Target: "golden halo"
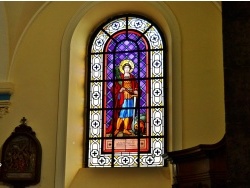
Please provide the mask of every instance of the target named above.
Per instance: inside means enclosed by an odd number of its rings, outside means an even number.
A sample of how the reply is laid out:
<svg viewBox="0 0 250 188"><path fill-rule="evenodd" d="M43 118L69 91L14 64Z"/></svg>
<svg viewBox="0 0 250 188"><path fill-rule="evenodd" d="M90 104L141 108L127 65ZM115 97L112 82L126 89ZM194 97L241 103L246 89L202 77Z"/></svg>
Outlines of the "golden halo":
<svg viewBox="0 0 250 188"><path fill-rule="evenodd" d="M127 63L131 66L130 73L132 72L134 68L134 64L133 61L129 60L122 60L119 66L119 68L120 72L124 74L124 72L123 68L124 64L128 64Z"/></svg>

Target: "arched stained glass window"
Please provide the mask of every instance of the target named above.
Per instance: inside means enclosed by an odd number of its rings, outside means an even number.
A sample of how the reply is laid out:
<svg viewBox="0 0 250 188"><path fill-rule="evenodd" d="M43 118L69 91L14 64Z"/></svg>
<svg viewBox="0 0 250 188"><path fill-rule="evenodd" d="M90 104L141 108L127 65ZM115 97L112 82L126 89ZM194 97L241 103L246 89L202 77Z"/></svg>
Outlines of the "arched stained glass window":
<svg viewBox="0 0 250 188"><path fill-rule="evenodd" d="M165 166L164 161L161 155L166 152L167 110L167 76L166 48L163 36L157 26L149 20L137 15L124 15L113 18L100 26L96 31L92 37L89 48L88 98L87 131L87 151L86 155L88 163L87 167L148 167Z"/></svg>

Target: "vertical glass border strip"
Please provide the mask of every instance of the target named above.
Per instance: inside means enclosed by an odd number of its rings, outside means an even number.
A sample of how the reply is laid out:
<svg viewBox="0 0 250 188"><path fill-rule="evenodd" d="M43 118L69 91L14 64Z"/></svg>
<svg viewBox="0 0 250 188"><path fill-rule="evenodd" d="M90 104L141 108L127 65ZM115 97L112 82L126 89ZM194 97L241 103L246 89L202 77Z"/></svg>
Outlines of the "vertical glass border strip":
<svg viewBox="0 0 250 188"><path fill-rule="evenodd" d="M151 106L163 106L164 104L164 84L163 79L152 79L151 82Z"/></svg>
<svg viewBox="0 0 250 188"><path fill-rule="evenodd" d="M103 94L102 94L103 92L102 87L103 83L101 82L91 82L90 85L91 89L90 87L90 108L93 109L98 109L102 108L102 100Z"/></svg>
<svg viewBox="0 0 250 188"><path fill-rule="evenodd" d="M163 50L158 50L156 51L151 51L150 56L151 54L151 77L163 77L164 75L164 60L163 55L164 57Z"/></svg>
<svg viewBox="0 0 250 188"><path fill-rule="evenodd" d="M102 129L102 111L100 110L92 110L91 112L90 110L90 114L89 121L90 121L89 126L89 138L101 138L101 134L103 130Z"/></svg>
<svg viewBox="0 0 250 188"><path fill-rule="evenodd" d="M103 78L103 55L101 54L95 54L91 55L91 62L90 66L91 72L90 77L91 75L91 80L98 81L98 80L102 80Z"/></svg>

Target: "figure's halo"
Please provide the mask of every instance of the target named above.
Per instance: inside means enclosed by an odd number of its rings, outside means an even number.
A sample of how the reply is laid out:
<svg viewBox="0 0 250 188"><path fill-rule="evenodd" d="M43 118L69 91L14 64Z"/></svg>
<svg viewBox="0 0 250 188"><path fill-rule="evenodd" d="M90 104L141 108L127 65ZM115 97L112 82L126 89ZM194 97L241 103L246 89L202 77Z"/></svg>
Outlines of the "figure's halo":
<svg viewBox="0 0 250 188"><path fill-rule="evenodd" d="M134 64L133 61L129 60L125 59L127 60L122 60L120 63L119 68L120 72L124 74L123 66L126 64L129 64L131 67L130 72L132 72L134 68Z"/></svg>

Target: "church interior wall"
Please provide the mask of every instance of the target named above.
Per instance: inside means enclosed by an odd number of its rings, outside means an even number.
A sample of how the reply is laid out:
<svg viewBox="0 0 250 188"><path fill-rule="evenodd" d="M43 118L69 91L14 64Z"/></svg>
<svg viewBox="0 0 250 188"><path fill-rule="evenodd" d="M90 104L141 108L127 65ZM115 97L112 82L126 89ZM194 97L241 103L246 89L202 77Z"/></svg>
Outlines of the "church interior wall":
<svg viewBox="0 0 250 188"><path fill-rule="evenodd" d="M182 149L195 146L199 144L212 144L218 142L223 136L225 132L223 70L222 45L222 27L221 10L212 2L163 2L159 3L145 2L53 2L41 4L40 2L27 2L21 5L14 2L6 2L2 5L6 8L7 28L9 40L9 56L5 68L5 72L1 70L1 74L7 75L1 83L8 82L14 84L14 90L10 100L11 104L7 113L0 118L0 144L2 145L23 117L27 118L27 124L32 127L41 143L43 152L42 157L41 182L33 187L71 187L78 187L88 180L89 187L112 187L112 181L108 180L103 183L110 175L115 178L113 186L127 187L127 183L121 183L126 177L131 178L137 176L139 181L129 181L139 187L146 176L145 186L149 185L147 181L160 187L171 187L171 167L160 169L129 169L88 169L82 168L84 148L84 114L85 94L83 88L85 81L87 52L87 46L89 38L93 29L112 15L129 12L141 14L155 20L165 33L171 34L171 39L166 35L170 47L169 58L173 67L176 59L180 62L178 73L173 69L171 74L175 73L180 75L181 95L178 95L178 86L171 97L172 105L178 104L182 107L176 110L171 125L172 136L169 142L169 149ZM171 23L166 23L166 17L171 14L165 13L170 11L178 25L180 38L175 39L177 33L171 33ZM17 13L31 12L29 22L27 17L20 17L14 14L13 9ZM8 187L0 182L0 188ZM173 41L178 41L179 46L177 46ZM3 51L3 45L0 45L0 50ZM178 134L173 131L178 128ZM102 177L98 183L98 176Z"/></svg>

